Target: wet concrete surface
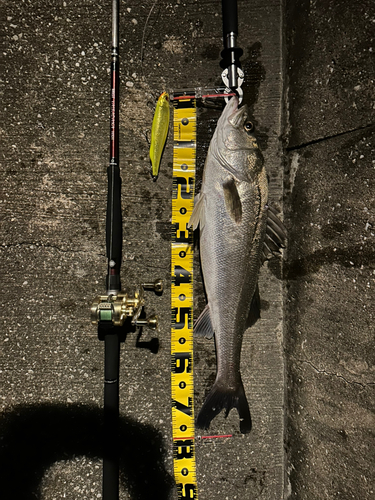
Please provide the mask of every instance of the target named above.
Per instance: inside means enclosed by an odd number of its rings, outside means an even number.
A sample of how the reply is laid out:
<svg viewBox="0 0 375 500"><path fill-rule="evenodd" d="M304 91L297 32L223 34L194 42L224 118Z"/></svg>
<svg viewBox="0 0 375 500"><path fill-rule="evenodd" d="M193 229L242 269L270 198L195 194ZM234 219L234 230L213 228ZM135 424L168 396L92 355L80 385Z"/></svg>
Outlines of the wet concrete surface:
<svg viewBox="0 0 375 500"><path fill-rule="evenodd" d="M98 340L96 327L90 324L90 303L96 295L104 292L106 267L105 246L106 172L109 142L109 76L111 29L111 2L102 0L38 2L4 2L4 95L2 112L1 261L2 284L1 333L1 470L1 493L5 498L88 499L101 498L101 409L103 396L103 343ZM122 281L127 289L159 277L165 280L166 290L162 296L147 294L147 313L159 312L160 332L129 333L122 346L120 384L121 418L121 499L177 498L176 490L171 485L173 471L170 386L170 231L172 175L172 128L157 183L151 181L147 143L156 99L163 90L220 84L220 52L222 48L221 2L157 2L147 22L154 0L145 2L121 2L120 26L121 56L120 142L124 235ZM197 473L200 499L282 498L284 485L284 369L282 351L282 288L279 259L263 267L260 283L263 303L262 320L247 334L244 342L242 371L253 418L253 432L245 438L239 434L238 415L233 411L227 420L220 415L211 426L210 433L235 433L234 439L197 442ZM271 180L271 200L281 209L283 168L280 142L282 98L281 2L258 3L250 10L246 1L239 1L239 44L244 50L243 65L246 76L245 99L252 109ZM213 342L196 340L195 404L198 410L216 372ZM198 178L201 174L205 155L218 113L199 110ZM197 316L205 304L197 257L195 299Z"/></svg>
<svg viewBox="0 0 375 500"><path fill-rule="evenodd" d="M302 2L288 1L286 15L288 92L287 99L290 120L286 146L287 163L285 181L285 218L290 233L284 272L286 287L285 320L285 336L287 379L287 436L289 487L289 498L309 500L322 499L369 499L374 497L375 446L374 379L375 222L374 87L373 30L375 14L372 2Z"/></svg>

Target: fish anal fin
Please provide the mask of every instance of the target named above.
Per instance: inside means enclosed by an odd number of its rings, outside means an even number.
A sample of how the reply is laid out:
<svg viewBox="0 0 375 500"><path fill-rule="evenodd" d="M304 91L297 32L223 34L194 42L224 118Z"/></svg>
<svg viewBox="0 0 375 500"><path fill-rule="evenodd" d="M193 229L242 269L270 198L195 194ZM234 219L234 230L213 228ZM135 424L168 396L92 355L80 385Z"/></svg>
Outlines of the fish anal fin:
<svg viewBox="0 0 375 500"><path fill-rule="evenodd" d="M242 217L242 205L241 201L235 181L233 177L231 177L223 183L224 197L226 209L233 221L237 224L241 223Z"/></svg>
<svg viewBox="0 0 375 500"><path fill-rule="evenodd" d="M259 288L258 284L257 284L251 303L251 304L248 316L245 327L246 328L253 326L260 317L260 299Z"/></svg>
<svg viewBox="0 0 375 500"><path fill-rule="evenodd" d="M208 339L210 339L214 336L214 332L211 320L209 304L207 304L205 308L196 321L194 327L194 335L203 336Z"/></svg>

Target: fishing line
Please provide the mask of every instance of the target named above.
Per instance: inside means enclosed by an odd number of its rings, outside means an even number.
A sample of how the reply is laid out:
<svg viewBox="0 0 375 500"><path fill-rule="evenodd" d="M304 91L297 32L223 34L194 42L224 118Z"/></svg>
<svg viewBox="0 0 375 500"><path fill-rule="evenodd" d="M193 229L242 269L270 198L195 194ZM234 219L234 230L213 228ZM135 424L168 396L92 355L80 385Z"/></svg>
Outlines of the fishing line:
<svg viewBox="0 0 375 500"><path fill-rule="evenodd" d="M218 93L202 94L200 97L203 99L208 98L212 98L229 97L234 96L237 94L234 92L230 93ZM192 95L177 95L175 96L171 96L171 100L175 100L192 99L196 98L198 96Z"/></svg>
<svg viewBox="0 0 375 500"><path fill-rule="evenodd" d="M158 1L159 0L155 0L152 6L146 19L142 37L141 50L140 58L141 62L141 75L144 76L143 73L143 61L144 45L146 30L148 23L149 20L153 10L156 5Z"/></svg>

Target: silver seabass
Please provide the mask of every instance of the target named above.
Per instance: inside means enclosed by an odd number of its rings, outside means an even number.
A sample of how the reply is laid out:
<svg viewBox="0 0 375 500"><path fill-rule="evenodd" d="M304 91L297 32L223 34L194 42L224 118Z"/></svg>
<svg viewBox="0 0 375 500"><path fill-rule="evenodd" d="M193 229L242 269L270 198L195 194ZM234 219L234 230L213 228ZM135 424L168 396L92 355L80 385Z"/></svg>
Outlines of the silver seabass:
<svg viewBox="0 0 375 500"><path fill-rule="evenodd" d="M240 359L243 334L260 316L259 306L258 275L262 261L269 251L278 251L284 241L285 233L282 224L268 206L268 183L262 155L252 132L253 127L248 118L248 106L238 107L238 99L233 97L223 111L211 141L205 165L201 192L196 198L190 224L194 229L200 226L200 258L208 304L196 323L194 332L210 337L215 336L217 367L216 380L197 418L197 427L208 428L211 421L223 408L228 415L231 408L238 408L241 432L246 433L251 430L251 417L240 373Z"/></svg>

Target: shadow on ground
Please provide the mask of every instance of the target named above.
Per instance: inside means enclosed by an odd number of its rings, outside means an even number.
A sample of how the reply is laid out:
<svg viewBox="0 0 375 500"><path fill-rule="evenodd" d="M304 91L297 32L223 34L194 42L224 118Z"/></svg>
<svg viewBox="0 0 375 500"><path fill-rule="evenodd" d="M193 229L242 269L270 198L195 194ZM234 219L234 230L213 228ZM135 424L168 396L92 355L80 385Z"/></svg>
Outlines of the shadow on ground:
<svg viewBox="0 0 375 500"><path fill-rule="evenodd" d="M12 498L26 500L39 498L42 479L45 473L55 462L81 456L97 459L103 457L103 411L99 407L83 405L43 404L39 405L18 406L3 413L0 421L1 437L0 459L1 481L1 490L4 498ZM173 483L172 478L164 468L164 454L161 434L150 426L140 424L128 418L120 417L119 447L121 451L120 462L120 477L125 489L129 491L135 500L149 500L151 490L154 499L164 500L169 497Z"/></svg>

